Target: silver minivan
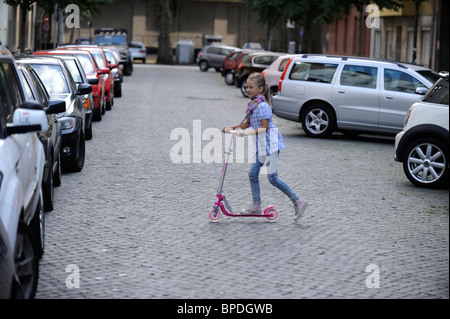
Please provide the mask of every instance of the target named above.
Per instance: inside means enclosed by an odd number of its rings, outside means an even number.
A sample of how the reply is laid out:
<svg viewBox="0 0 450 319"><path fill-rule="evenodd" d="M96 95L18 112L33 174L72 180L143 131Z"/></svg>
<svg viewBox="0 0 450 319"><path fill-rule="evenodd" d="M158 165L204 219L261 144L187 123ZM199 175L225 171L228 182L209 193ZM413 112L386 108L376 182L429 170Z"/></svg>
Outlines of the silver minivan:
<svg viewBox="0 0 450 319"><path fill-rule="evenodd" d="M370 132L395 135L402 130L405 116L410 106L421 98L439 78L437 72L427 68L411 64L365 58L315 55L293 56L281 77L278 89L278 95L273 96L273 112L280 118L301 122L304 132L311 137L326 137L337 131L354 135L363 132Z"/></svg>
<svg viewBox="0 0 450 319"><path fill-rule="evenodd" d="M206 72L210 68L214 68L218 72L219 72L224 60L226 56L232 52L240 49L236 47L231 46L227 46L220 44L211 44L213 45L208 45L202 48L202 49L198 54L196 59L196 63L197 63L201 71Z"/></svg>

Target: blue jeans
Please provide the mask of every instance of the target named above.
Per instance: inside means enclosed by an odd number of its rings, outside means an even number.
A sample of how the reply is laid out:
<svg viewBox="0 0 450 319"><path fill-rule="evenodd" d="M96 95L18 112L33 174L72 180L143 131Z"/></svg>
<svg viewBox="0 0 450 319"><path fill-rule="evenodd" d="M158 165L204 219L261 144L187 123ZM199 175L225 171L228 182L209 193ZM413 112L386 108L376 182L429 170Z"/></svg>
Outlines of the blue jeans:
<svg viewBox="0 0 450 319"><path fill-rule="evenodd" d="M273 153L268 156L261 158L256 153L256 160L251 166L249 170L249 177L253 199L253 203L261 203L260 192L259 175L262 167L266 161L263 159L267 159L267 172L268 178L270 183L284 193L294 203L299 197L285 182L278 177L278 165L279 151Z"/></svg>

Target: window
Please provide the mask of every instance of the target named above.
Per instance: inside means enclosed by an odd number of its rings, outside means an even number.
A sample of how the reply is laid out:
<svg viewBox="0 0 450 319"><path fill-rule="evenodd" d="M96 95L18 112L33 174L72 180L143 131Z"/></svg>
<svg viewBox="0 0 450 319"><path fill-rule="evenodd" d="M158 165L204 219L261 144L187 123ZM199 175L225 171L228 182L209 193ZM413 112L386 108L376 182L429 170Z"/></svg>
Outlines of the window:
<svg viewBox="0 0 450 319"><path fill-rule="evenodd" d="M254 64L259 64L268 66L278 57L268 56L258 56L254 58Z"/></svg>
<svg viewBox="0 0 450 319"><path fill-rule="evenodd" d="M385 90L402 92L415 94L416 88L421 87L427 87L412 76L404 72L390 69L384 69L384 88Z"/></svg>
<svg viewBox="0 0 450 319"><path fill-rule="evenodd" d="M433 103L449 105L449 94L448 79L446 84L446 82L443 82L447 80L441 80L441 82L437 83L427 94L423 99L423 101Z"/></svg>
<svg viewBox="0 0 450 319"><path fill-rule="evenodd" d="M337 67L337 64L319 63L298 62L300 61L294 63L289 78L295 80L309 81L327 83L331 83L333 77Z"/></svg>
<svg viewBox="0 0 450 319"><path fill-rule="evenodd" d="M280 64L278 70L278 71L283 72L290 59L291 58L286 58L288 59L283 59Z"/></svg>
<svg viewBox="0 0 450 319"><path fill-rule="evenodd" d="M20 89L18 85L18 80L15 75L13 71L13 66L7 62L1 63L1 68L3 72L3 78L1 82L5 81L5 92L8 93L8 87L10 88L9 93L10 99L6 100L8 104L9 111L6 112L7 116L7 121L12 123L12 116L15 110L20 107L21 102ZM2 89L4 84L2 83Z"/></svg>
<svg viewBox="0 0 450 319"><path fill-rule="evenodd" d="M347 64L343 68L340 81L341 85L353 86L367 88L376 88L377 72L377 67L371 67Z"/></svg>
<svg viewBox="0 0 450 319"><path fill-rule="evenodd" d="M77 55L77 57L82 65L83 68L86 74L95 74L96 72L93 65L92 61L88 55Z"/></svg>
<svg viewBox="0 0 450 319"><path fill-rule="evenodd" d="M82 77L78 68L75 61L73 60L67 60L65 59L64 61L71 74L73 78L76 83L83 83Z"/></svg>
<svg viewBox="0 0 450 319"><path fill-rule="evenodd" d="M32 91L31 86L31 85L24 75L22 71L20 71L19 74L19 76L24 84L25 101L26 100L35 100L35 97Z"/></svg>
<svg viewBox="0 0 450 319"><path fill-rule="evenodd" d="M33 69L34 69L44 84L47 90L50 95L55 94L66 94L70 93L68 85L61 70L60 66L56 65L32 64Z"/></svg>

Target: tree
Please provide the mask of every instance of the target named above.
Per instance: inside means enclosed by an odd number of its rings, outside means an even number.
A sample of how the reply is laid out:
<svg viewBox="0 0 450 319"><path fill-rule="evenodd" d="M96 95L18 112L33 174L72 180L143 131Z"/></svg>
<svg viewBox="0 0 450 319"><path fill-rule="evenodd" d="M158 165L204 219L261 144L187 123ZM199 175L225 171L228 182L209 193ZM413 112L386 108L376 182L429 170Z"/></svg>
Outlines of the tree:
<svg viewBox="0 0 450 319"><path fill-rule="evenodd" d="M368 5L372 3L377 5L380 10L384 8L397 10L403 6L403 0L377 0L373 1L369 0L353 0L349 2L351 2L356 8L359 13L358 39L357 55L361 57L362 51L362 42L363 24L364 8Z"/></svg>
<svg viewBox="0 0 450 319"><path fill-rule="evenodd" d="M244 0L244 2L252 9L258 12L259 16L258 22L264 26L267 24L269 36L268 35L269 49L270 51L270 39L271 29L280 22L284 23L289 19L304 27L307 41L311 36L311 28L314 22L319 23L330 23L334 18L338 17L342 10L348 11L351 5L349 0L324 0L320 1L314 0ZM306 46L309 52L311 48L308 42Z"/></svg>
<svg viewBox="0 0 450 319"><path fill-rule="evenodd" d="M170 0L159 0L159 15L160 32L158 38L158 48L157 63L164 64L173 64L173 57L171 44L170 33L172 25L172 17L170 5Z"/></svg>

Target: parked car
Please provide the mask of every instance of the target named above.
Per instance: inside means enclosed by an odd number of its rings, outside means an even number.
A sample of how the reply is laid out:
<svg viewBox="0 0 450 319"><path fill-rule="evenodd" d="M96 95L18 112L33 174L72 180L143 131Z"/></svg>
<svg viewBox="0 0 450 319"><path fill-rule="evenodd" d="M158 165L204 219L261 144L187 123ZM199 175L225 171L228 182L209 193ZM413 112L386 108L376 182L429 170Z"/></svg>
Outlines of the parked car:
<svg viewBox="0 0 450 319"><path fill-rule="evenodd" d="M76 56L79 60L85 72L88 82L92 87L93 109L93 115L92 119L95 121L101 121L103 113L105 115L106 108L104 82L102 74L106 74L109 70L106 68L100 69L91 53L88 51L63 49L65 50L41 50L34 53L33 55L51 55L61 57L66 55L71 56Z"/></svg>
<svg viewBox="0 0 450 319"><path fill-rule="evenodd" d="M41 187L45 162L44 147L37 137L36 132L47 131L48 127L47 116L37 101L25 101L25 93L16 63L12 55L7 49L0 45L0 212L1 236L3 243L0 247L0 253L6 256L6 272L0 272L1 284L6 286L6 290L11 292L10 298L33 298L36 292L39 274L39 257L44 253L45 231L45 222ZM14 262L13 274L11 272L11 252Z"/></svg>
<svg viewBox="0 0 450 319"><path fill-rule="evenodd" d="M44 146L45 158L45 162L42 183L44 211L49 211L53 210L54 202L54 186L60 186L61 182L61 160L60 153L62 142L61 124L57 119L57 114L66 111L65 100L51 100L49 95L44 85L32 67L27 64L19 64L18 69L20 70L19 75L22 79L24 90L26 100L33 100L39 103L47 115L48 125L48 130L38 133L38 137Z"/></svg>
<svg viewBox="0 0 450 319"><path fill-rule="evenodd" d="M64 61L74 80L78 88L82 83L90 85L83 68L77 57L75 56L62 55L58 57ZM92 128L93 108L93 97L92 92L83 96L84 100L85 112L86 123L85 124L85 140L91 140L93 136Z"/></svg>
<svg viewBox="0 0 450 319"><path fill-rule="evenodd" d="M117 47L111 46L99 46L102 47L104 49L106 49L114 54L115 57L118 64L119 75L120 77L120 82L123 82L124 68L124 61L121 57L119 50L118 51Z"/></svg>
<svg viewBox="0 0 450 319"><path fill-rule="evenodd" d="M224 78L226 84L230 85L234 85L235 81L235 75L243 58L253 51L251 50L236 50L227 55L224 60L222 66L220 70L221 74Z"/></svg>
<svg viewBox="0 0 450 319"><path fill-rule="evenodd" d="M223 61L228 54L234 51L239 50L239 48L235 47L222 45L218 44L213 44L211 45L207 45L200 50L197 56L196 61L201 71L206 72L210 68L214 68L218 73L222 67Z"/></svg>
<svg viewBox="0 0 450 319"><path fill-rule="evenodd" d="M111 68L117 67L109 64L104 53L102 48L96 45L84 45L76 46L66 45L68 46L58 47L58 49L78 49L90 52L94 58L101 72L99 72L103 78L105 91L106 110L111 110L114 103L113 101L114 95L114 78L112 73L111 75Z"/></svg>
<svg viewBox="0 0 450 319"><path fill-rule="evenodd" d="M124 75L131 75L133 71L133 62L128 45L128 34L125 29L115 28L99 28L94 31L94 43L99 46L107 46L114 47L118 49L120 53L121 59L120 63L124 64Z"/></svg>
<svg viewBox="0 0 450 319"><path fill-rule="evenodd" d="M395 160L403 163L403 170L408 179L414 184L421 187L430 188L437 188L448 184L449 172L449 78L448 72L441 72L441 78L436 82L422 99L412 105L407 114L404 127L402 131L395 136Z"/></svg>
<svg viewBox="0 0 450 319"><path fill-rule="evenodd" d="M437 73L430 69L416 65L365 58L345 57L332 57L321 55L304 55L291 57L280 79L278 90L278 95L273 96L272 103L273 111L278 117L302 123L303 130L309 137L327 137L336 130L349 134L358 134L362 132L369 132L395 135L402 130L404 118L408 109L412 104L420 99L439 77Z"/></svg>
<svg viewBox="0 0 450 319"><path fill-rule="evenodd" d="M147 53L146 54L146 49L145 45L141 42L129 42L128 44L131 56L133 60L141 60L145 65L146 61L146 57Z"/></svg>
<svg viewBox="0 0 450 319"><path fill-rule="evenodd" d="M235 85L241 89L241 93L246 97L248 97L246 91L246 85L247 79L249 75L256 72L260 73L268 67L279 57L284 54L281 53L265 51L263 52L256 52L248 54L242 61L238 71L235 76Z"/></svg>
<svg viewBox="0 0 450 319"><path fill-rule="evenodd" d="M282 74L286 66L293 55L283 55L279 57L272 63L272 64L263 71L261 73L264 75L266 82L270 89L272 94L273 95L277 94L278 90L278 85Z"/></svg>
<svg viewBox="0 0 450 319"><path fill-rule="evenodd" d="M64 113L58 114L58 120L61 124L62 132L61 161L63 170L74 171L80 172L84 166L85 154L85 107L83 95L91 93L92 89L91 85L82 83L77 87L65 63L60 58L49 56L29 56L27 57L16 57L16 60L31 65L38 75L44 84L52 99L64 99L66 103L66 109Z"/></svg>
<svg viewBox="0 0 450 319"><path fill-rule="evenodd" d="M247 42L249 43L245 43L242 48L244 49L259 50L264 50L264 48L260 43L256 42Z"/></svg>
<svg viewBox="0 0 450 319"><path fill-rule="evenodd" d="M121 73L120 66L112 49L104 48L103 49L106 57L114 79L114 97L121 97L122 95L122 82L121 77L122 79Z"/></svg>

